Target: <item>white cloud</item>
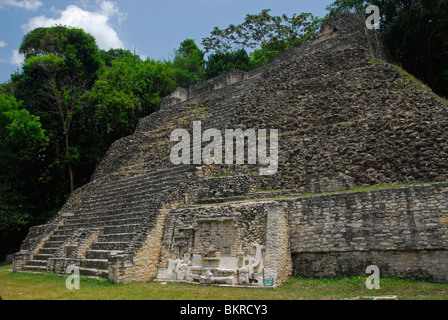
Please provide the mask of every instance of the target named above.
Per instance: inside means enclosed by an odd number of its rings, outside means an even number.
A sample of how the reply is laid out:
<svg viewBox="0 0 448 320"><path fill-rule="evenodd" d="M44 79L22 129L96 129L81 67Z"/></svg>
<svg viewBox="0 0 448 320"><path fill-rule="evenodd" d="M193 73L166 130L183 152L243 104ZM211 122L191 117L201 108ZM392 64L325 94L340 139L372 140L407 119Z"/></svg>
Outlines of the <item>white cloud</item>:
<svg viewBox="0 0 448 320"><path fill-rule="evenodd" d="M120 22L126 17L119 10L118 6L112 2L103 0L100 4L98 11L90 11L84 10L74 5L68 6L64 11L60 12L60 17L56 18L50 18L43 16L38 16L29 20L28 23L22 26L25 32L28 32L39 27L49 27L57 25L61 25L81 28L88 33L95 37L98 45L101 49L124 48L124 44L119 38L118 34L110 24L110 19L116 16Z"/></svg>
<svg viewBox="0 0 448 320"><path fill-rule="evenodd" d="M7 45L8 44L4 41L0 40L0 48L6 47Z"/></svg>
<svg viewBox="0 0 448 320"><path fill-rule="evenodd" d="M10 59L10 64L17 66L22 66L22 65L24 61L24 56L21 54L20 54L18 49L14 49L16 50L12 50L12 55Z"/></svg>
<svg viewBox="0 0 448 320"><path fill-rule="evenodd" d="M0 0L0 8L2 8L6 6L12 6L25 9L26 10L35 10L39 8L39 7L43 5L41 1L37 0Z"/></svg>

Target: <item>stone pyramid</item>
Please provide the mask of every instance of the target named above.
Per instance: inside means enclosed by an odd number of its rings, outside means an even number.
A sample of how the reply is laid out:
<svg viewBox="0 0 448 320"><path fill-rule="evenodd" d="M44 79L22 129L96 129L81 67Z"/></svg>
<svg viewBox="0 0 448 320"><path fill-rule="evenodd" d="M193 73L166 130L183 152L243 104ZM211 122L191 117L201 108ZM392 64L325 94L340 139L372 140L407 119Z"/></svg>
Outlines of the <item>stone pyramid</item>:
<svg viewBox="0 0 448 320"><path fill-rule="evenodd" d="M280 55L269 65L247 73L235 70L188 89L179 88L163 101L159 111L141 120L134 134L114 143L98 167L90 183L76 191L57 215L49 223L31 229L19 252L14 255L14 271L65 272L68 266L77 266L82 274L106 277L116 283L157 280L240 286L279 286L291 276L316 277L335 277L365 274L367 265L377 265L384 275L411 277L437 282L448 282L448 183L448 104L423 84L400 68L387 62L387 55L376 32L366 29L364 18L346 13L325 22L319 35L312 41ZM175 129L184 129L192 133L193 122L200 122L203 129L277 129L279 145L278 171L272 176L259 175L260 164L226 165L184 164L175 166L170 160L170 153L175 143L169 137ZM193 143L205 144L193 135ZM397 183L406 184L400 187L386 187Z"/></svg>

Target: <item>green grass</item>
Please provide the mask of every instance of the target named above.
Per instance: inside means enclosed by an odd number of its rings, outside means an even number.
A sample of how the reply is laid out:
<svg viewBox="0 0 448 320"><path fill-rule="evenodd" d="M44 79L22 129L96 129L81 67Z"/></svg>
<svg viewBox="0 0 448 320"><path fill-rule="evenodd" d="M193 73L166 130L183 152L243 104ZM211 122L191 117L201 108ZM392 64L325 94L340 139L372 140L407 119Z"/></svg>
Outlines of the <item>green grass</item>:
<svg viewBox="0 0 448 320"><path fill-rule="evenodd" d="M393 188L408 187L414 185L418 186L419 185L424 185L431 184L444 183L448 182L448 181L441 181L437 182L435 181L433 182L415 182L404 184L395 184L381 185L366 187L359 187L355 186L353 189L341 191L328 192L318 193L303 193L299 196L302 197L306 197L331 194L349 193L356 192L371 191L384 189Z"/></svg>
<svg viewBox="0 0 448 320"><path fill-rule="evenodd" d="M385 278L380 281L381 286L380 290L368 290L365 285L366 277L357 277L342 279L291 279L279 288L273 289L234 288L170 283L163 284L159 282L152 281L144 283L114 284L105 279L95 280L81 276L80 289L71 291L65 287L66 276L53 274L45 274L41 275L11 272L12 265L0 266L0 294L4 300L315 300L370 299L377 297L397 296L400 300L444 300L448 298L448 285L427 283L418 281Z"/></svg>

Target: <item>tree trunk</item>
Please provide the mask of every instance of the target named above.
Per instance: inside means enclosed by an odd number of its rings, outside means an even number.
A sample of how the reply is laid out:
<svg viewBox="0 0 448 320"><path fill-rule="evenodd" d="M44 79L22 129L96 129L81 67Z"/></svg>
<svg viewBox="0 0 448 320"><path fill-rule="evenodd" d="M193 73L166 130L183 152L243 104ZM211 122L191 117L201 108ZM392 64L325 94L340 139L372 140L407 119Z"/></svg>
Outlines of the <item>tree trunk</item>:
<svg viewBox="0 0 448 320"><path fill-rule="evenodd" d="M69 176L70 188L70 192L73 193L74 191L74 177L72 167L70 163L70 160L67 161L69 161L67 165ZM65 129L65 142L66 154L68 160L69 158L69 140L68 129Z"/></svg>
<svg viewBox="0 0 448 320"><path fill-rule="evenodd" d="M70 164L68 164L68 169L70 181L70 192L73 193L74 191L74 177L72 168Z"/></svg>

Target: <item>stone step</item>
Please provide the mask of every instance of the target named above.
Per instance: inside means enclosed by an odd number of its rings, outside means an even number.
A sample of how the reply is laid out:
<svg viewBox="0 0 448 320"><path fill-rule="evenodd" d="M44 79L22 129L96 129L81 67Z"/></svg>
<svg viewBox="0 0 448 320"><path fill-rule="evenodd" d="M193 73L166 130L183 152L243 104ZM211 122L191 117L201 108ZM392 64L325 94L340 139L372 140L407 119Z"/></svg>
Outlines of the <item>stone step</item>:
<svg viewBox="0 0 448 320"><path fill-rule="evenodd" d="M111 211L119 213L127 208L131 207L135 207L137 209L144 207L148 207L156 205L161 202L164 194L162 191L155 191L151 194L147 193L138 195L132 194L132 189L127 191L122 191L116 195L106 194L106 193L100 196L92 196L82 203L82 205L75 211L80 211L101 210L106 212Z"/></svg>
<svg viewBox="0 0 448 320"><path fill-rule="evenodd" d="M146 211L142 211L138 212L134 211L130 211L130 212L118 214L109 214L105 213L103 214L92 212L89 213L77 212L74 216L67 219L65 226L72 224L80 223L84 222L89 223L98 223L102 224L107 225L107 223L112 223L111 220L116 221L124 221L122 220L128 221L139 220L144 217L149 213Z"/></svg>
<svg viewBox="0 0 448 320"><path fill-rule="evenodd" d="M36 271L45 272L47 271L47 267L45 266L36 266L30 265L26 265L22 267L22 270L27 271Z"/></svg>
<svg viewBox="0 0 448 320"><path fill-rule="evenodd" d="M94 221L82 222L74 224L69 223L65 225L60 227L55 233L61 235L67 235L72 233L81 228L88 229L94 227L98 229L108 230L114 227L119 228L119 226L123 226L128 225L131 229L130 225L139 226L145 221L145 217L144 217L130 221L128 224L126 220L114 221L114 217L110 217L107 223L99 221ZM134 232L134 229L129 231ZM112 233L109 231L107 231L107 233ZM119 233L121 232L116 232Z"/></svg>
<svg viewBox="0 0 448 320"><path fill-rule="evenodd" d="M116 242L110 241L108 242L97 242L93 244L92 245L91 250L99 250L118 251L123 251L129 246L129 242L115 241Z"/></svg>
<svg viewBox="0 0 448 320"><path fill-rule="evenodd" d="M107 216L103 217L91 218L80 217L76 217L76 218L69 221L67 221L65 226L73 226L79 224L86 223L91 224L89 225L95 224L96 227L103 226L109 226L117 224L117 225L128 224L137 224L141 223L141 222L145 216L138 216L137 218L133 218L121 219L119 217L115 216ZM124 217L127 215L123 215Z"/></svg>
<svg viewBox="0 0 448 320"><path fill-rule="evenodd" d="M80 266L84 268L92 269L107 270L108 268L108 260L106 259L82 259L80 262Z"/></svg>
<svg viewBox="0 0 448 320"><path fill-rule="evenodd" d="M112 256L124 253L124 251L116 250L88 250L86 253L86 258L89 259L107 259Z"/></svg>
<svg viewBox="0 0 448 320"><path fill-rule="evenodd" d="M48 249L58 248L65 243L63 242L65 241L46 241L43 248Z"/></svg>
<svg viewBox="0 0 448 320"><path fill-rule="evenodd" d="M115 228L119 229L121 227L128 225L130 230L128 232L133 232L135 228L132 228L131 225L136 226L140 226L144 220L143 218L139 219L129 220L131 221L123 220L115 221L111 217L108 222L104 223L97 221L91 221L83 223L69 224L66 225L60 229L59 229L54 233L68 235L74 232L80 228L91 229L89 228L94 227L97 229L102 229L100 233L113 233L109 231L104 231L108 228L110 228L106 230L111 230L111 228ZM127 228L122 230L128 230ZM119 233L121 232L114 232Z"/></svg>
<svg viewBox="0 0 448 320"><path fill-rule="evenodd" d="M75 215L84 214L91 214L96 213L103 214L116 215L131 211L143 214L156 206L158 202L152 201L149 199L139 199L141 200L134 199L132 202L130 198L129 200L124 202L122 201L118 202L117 199L111 199L107 200L97 200L87 203L83 203L82 206L75 211Z"/></svg>
<svg viewBox="0 0 448 320"><path fill-rule="evenodd" d="M108 210L97 208L98 209L87 210L85 209L76 211L75 215L73 216L71 220L67 220L66 224L70 223L91 222L106 222L111 219L123 220L124 219L129 220L127 219L139 218L150 215L154 212L159 209L159 207L153 206L146 206L141 208L129 206L125 209L118 210L108 209Z"/></svg>
<svg viewBox="0 0 448 320"><path fill-rule="evenodd" d="M150 188L154 189L157 184L163 184L167 181L171 180L174 178L176 179L182 177L183 172L185 174L192 172L192 168L185 166L177 166L172 170L164 170L156 172L149 174L148 173L134 176L116 181L110 182L98 188L98 190L116 190L124 188L129 188L135 186L142 188Z"/></svg>
<svg viewBox="0 0 448 320"><path fill-rule="evenodd" d="M82 207L88 207L92 205L105 204L111 204L118 205L122 204L138 206L144 204L149 205L152 203L158 203L164 194L164 191L161 187L160 189L151 191L145 190L144 192L136 193L131 189L129 190L121 190L114 193L106 191L99 193L92 194L82 203Z"/></svg>
<svg viewBox="0 0 448 320"><path fill-rule="evenodd" d="M138 207L129 207L125 210L118 212L113 210L103 208L99 208L90 210L86 210L85 208L78 209L73 216L66 220L66 224L68 223L91 222L97 222L104 223L110 221L111 219L118 220L126 220L139 219L151 212L151 210L159 208L154 206L155 207L147 207L141 208L137 210Z"/></svg>
<svg viewBox="0 0 448 320"><path fill-rule="evenodd" d="M156 189L149 189L135 190L131 187L128 189L104 190L97 190L89 196L89 198L84 201L84 204L87 205L92 203L103 202L114 200L116 202L122 202L126 203L133 202L137 200L144 200L150 202L158 199L167 189L172 188L175 184L171 180L168 187L168 183L163 185L159 184ZM129 198L124 198L125 196L129 196Z"/></svg>
<svg viewBox="0 0 448 320"><path fill-rule="evenodd" d="M63 226L61 226L58 230L53 233L56 235L62 235L60 236L64 235L67 236L73 233L76 229L77 228L66 228L62 230L59 229Z"/></svg>
<svg viewBox="0 0 448 320"><path fill-rule="evenodd" d="M45 266L46 268L48 261L42 260L31 260L27 262L27 265L30 266Z"/></svg>
<svg viewBox="0 0 448 320"><path fill-rule="evenodd" d="M115 234L111 234L103 235L99 235L99 241L97 242L129 242L133 239L136 234L137 233L119 233Z"/></svg>
<svg viewBox="0 0 448 320"><path fill-rule="evenodd" d="M69 237L66 235L57 235L53 234L49 239L48 241L55 242L63 242Z"/></svg>
<svg viewBox="0 0 448 320"><path fill-rule="evenodd" d="M80 268L79 268L81 276L82 275L89 276L93 276L107 278L108 276L108 271L106 270L101 270L93 268L88 268L82 267Z"/></svg>
<svg viewBox="0 0 448 320"><path fill-rule="evenodd" d="M43 248L39 250L39 256L53 256L58 250L58 248Z"/></svg>
<svg viewBox="0 0 448 320"><path fill-rule="evenodd" d="M51 258L55 256L53 254L49 254L39 253L40 254L36 254L33 256L33 260L47 261L50 257Z"/></svg>
<svg viewBox="0 0 448 320"><path fill-rule="evenodd" d="M127 233L133 233L137 231L141 224L125 224L119 225L120 224L117 225L104 227L104 234L108 234Z"/></svg>
<svg viewBox="0 0 448 320"><path fill-rule="evenodd" d="M86 222L70 223L60 227L58 231L64 232L69 230L73 232L78 229L84 228L85 229L89 229L93 227L97 228L105 228L103 229L119 226L129 225L125 222L127 221L116 222L112 219L114 218L112 216L107 223L103 223L99 221L90 221ZM143 221L143 218L142 218L137 221ZM140 225L140 223L135 223L135 225ZM65 234L63 233L57 233L60 234Z"/></svg>
<svg viewBox="0 0 448 320"><path fill-rule="evenodd" d="M96 190L91 195L86 201L104 200L109 198L114 199L118 197L119 198L128 193L132 191L132 197L137 198L140 196L148 197L152 195L159 194L161 191L166 190L174 186L176 180L172 177L167 177L164 181L152 182L150 181L144 184L137 182L134 186L130 183L124 187L108 186L108 188L100 189Z"/></svg>

